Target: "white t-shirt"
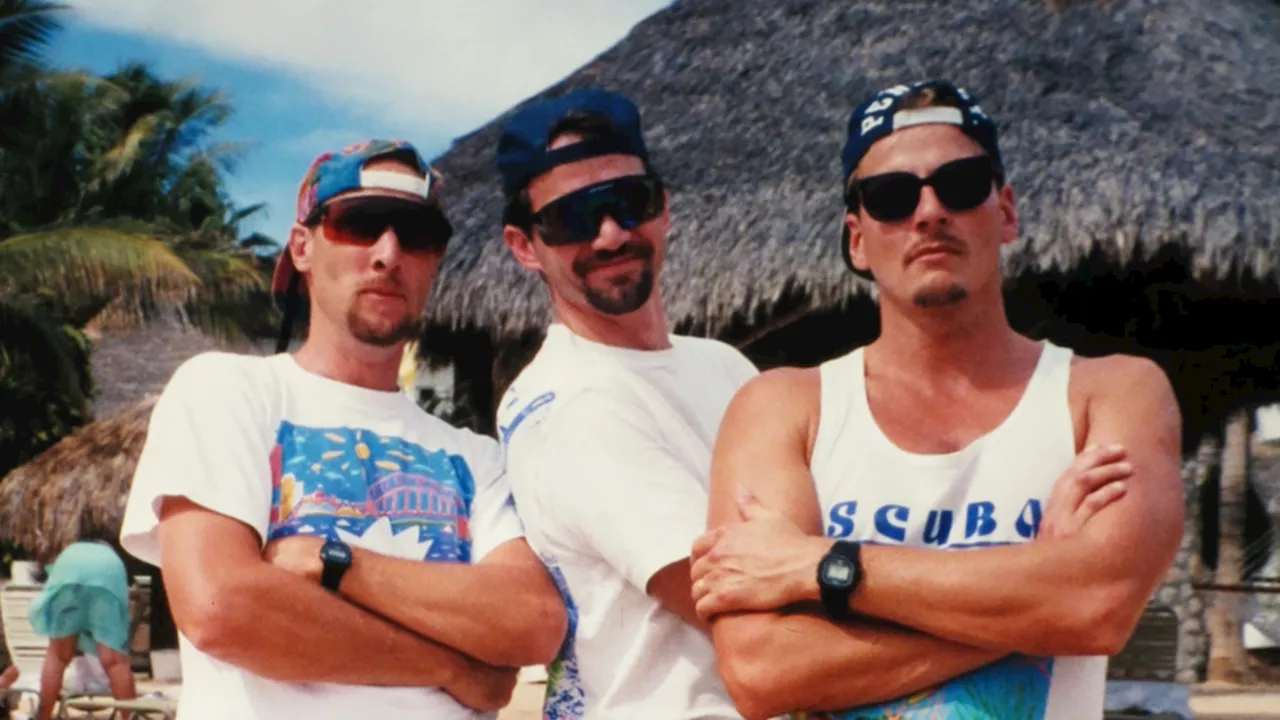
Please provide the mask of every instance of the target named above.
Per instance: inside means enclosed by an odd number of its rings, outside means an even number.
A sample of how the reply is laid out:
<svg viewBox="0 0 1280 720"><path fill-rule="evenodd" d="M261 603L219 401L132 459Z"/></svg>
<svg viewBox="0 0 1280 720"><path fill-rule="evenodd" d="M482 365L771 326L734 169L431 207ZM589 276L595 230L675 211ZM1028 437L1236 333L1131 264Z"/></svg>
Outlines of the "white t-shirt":
<svg viewBox="0 0 1280 720"><path fill-rule="evenodd" d="M644 592L655 572L690 555L693 541L706 529L710 461L718 426L733 395L757 370L731 346L712 340L671 336L672 348L660 351L628 350L589 342L557 324L551 326L541 350L505 393L498 411L499 434L507 446L508 474L528 541L550 570L567 602L571 629L558 658L549 669L544 717L559 720L594 718L652 720L739 718L720 680L711 640Z"/></svg>
<svg viewBox="0 0 1280 720"><path fill-rule="evenodd" d="M157 512L164 497L177 495L248 525L266 540L297 534L328 536L387 555L436 562L475 562L496 546L523 535L504 479L501 449L495 440L456 428L422 411L403 393L372 391L308 373L287 353L264 358L212 352L193 357L178 369L155 406L131 490L121 532L122 546L141 560L161 567ZM440 689L285 683L263 678L207 655L180 634L183 683L178 714L186 720L302 718L344 720L359 717L413 720L470 720L489 716L463 707Z"/></svg>

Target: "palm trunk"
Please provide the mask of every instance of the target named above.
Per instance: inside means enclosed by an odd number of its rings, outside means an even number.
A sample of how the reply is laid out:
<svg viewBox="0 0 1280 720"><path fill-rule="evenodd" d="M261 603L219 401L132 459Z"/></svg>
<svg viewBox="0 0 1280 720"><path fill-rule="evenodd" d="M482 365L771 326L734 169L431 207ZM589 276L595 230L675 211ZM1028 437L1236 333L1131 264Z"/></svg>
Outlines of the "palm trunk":
<svg viewBox="0 0 1280 720"><path fill-rule="evenodd" d="M1220 482L1218 558L1214 581L1218 586L1239 586L1243 581L1243 535L1250 446L1250 408L1234 411L1228 418L1224 435ZM1207 617L1210 634L1210 654L1207 672L1208 680L1235 683L1246 682L1250 674L1242 633L1243 596L1240 592L1220 591L1213 593L1213 602Z"/></svg>

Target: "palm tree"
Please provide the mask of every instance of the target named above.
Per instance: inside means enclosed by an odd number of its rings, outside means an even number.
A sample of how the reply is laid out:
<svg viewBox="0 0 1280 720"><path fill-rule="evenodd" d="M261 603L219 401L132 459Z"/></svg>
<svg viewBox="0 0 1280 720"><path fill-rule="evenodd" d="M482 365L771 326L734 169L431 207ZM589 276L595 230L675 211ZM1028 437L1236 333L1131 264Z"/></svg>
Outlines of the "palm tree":
<svg viewBox="0 0 1280 720"><path fill-rule="evenodd" d="M1244 559L1243 546L1245 519L1245 505L1250 453L1251 409L1243 408L1235 411L1228 417L1223 440L1220 485L1218 556L1214 579L1215 586L1239 587L1244 581ZM1210 654L1206 673L1208 680L1238 683L1250 679L1251 671L1243 642L1242 621L1244 605L1242 596L1238 591L1219 590L1214 595L1206 617L1210 642Z"/></svg>
<svg viewBox="0 0 1280 720"><path fill-rule="evenodd" d="M103 78L80 72L51 72L40 67L40 51L58 27L59 6L36 0L0 0L0 111L7 120L0 132L0 404L6 408L5 424L0 425L0 474L88 419L93 388L88 369L89 346L80 330L93 319L135 324L166 312L225 336L261 330L268 266L261 256L262 236L240 239L240 226L262 207L236 208L225 195L225 177L245 148L210 142L210 137L229 117L232 109L219 93L185 81L163 81L144 65L130 64Z"/></svg>
<svg viewBox="0 0 1280 720"><path fill-rule="evenodd" d="M50 39L62 27L56 15L67 8L64 6L40 0L0 0L0 79L25 66L38 65L42 58L42 51Z"/></svg>

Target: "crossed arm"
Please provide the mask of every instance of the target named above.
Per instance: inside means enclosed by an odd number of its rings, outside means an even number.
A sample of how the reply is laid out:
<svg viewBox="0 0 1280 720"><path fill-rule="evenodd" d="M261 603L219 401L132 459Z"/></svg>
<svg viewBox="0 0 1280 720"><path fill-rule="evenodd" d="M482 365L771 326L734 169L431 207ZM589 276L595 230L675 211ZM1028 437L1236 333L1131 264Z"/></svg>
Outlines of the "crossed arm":
<svg viewBox="0 0 1280 720"><path fill-rule="evenodd" d="M1182 532L1184 508L1180 475L1181 418L1170 386L1162 372L1152 363L1127 356L1088 361L1096 365L1079 379L1088 387L1086 446L1123 445L1134 470L1123 499L1103 509L1077 534L1025 544L943 556L923 550L891 547L865 547L864 565L866 581L851 600L852 609L942 637L980 647L1039 655L1113 655L1123 648L1149 599L1174 559ZM1017 578L1017 582L990 582L1000 577Z"/></svg>
<svg viewBox="0 0 1280 720"><path fill-rule="evenodd" d="M288 559L264 560L255 531L242 523L181 498L167 498L161 511L160 544L175 621L186 636L204 652L261 676L281 681L441 688L477 711L505 707L515 682L515 667L549 661L564 633L564 610L553 584L537 575L545 572L520 539L491 551L480 566L465 566L409 562L361 551L342 585L355 605L320 587L319 538L290 538ZM494 586L503 588L502 598L521 597L521 613L495 607Z"/></svg>
<svg viewBox="0 0 1280 720"><path fill-rule="evenodd" d="M836 710L892 699L923 689L998 659L1006 653L970 647L903 628L870 622L839 624L797 606L760 611L732 612L715 615L710 623L722 678L739 711L747 718L770 718L786 712ZM719 432L712 468L709 526L713 530L740 520L736 487L743 487L795 529L824 547L819 508L808 466L811 430L805 406L810 399L816 408L818 390L816 372L804 370L774 370L747 385L731 405Z"/></svg>
<svg viewBox="0 0 1280 720"><path fill-rule="evenodd" d="M159 537L166 584L176 624L195 646L212 656L266 678L288 682L326 682L367 685L448 687L467 671L470 662L461 654L407 631L334 596L319 585L264 560L255 531L240 522L174 496L163 501Z"/></svg>
<svg viewBox="0 0 1280 720"><path fill-rule="evenodd" d="M711 532L695 547L694 586L700 613L712 617L713 634L726 683L741 711L754 718L800 709L836 709L894 698L954 677L1012 652L1048 655L1113 654L1123 645L1174 555L1182 525L1181 488L1178 479L1180 424L1169 383L1154 365L1131 358L1107 358L1105 367L1083 378L1090 385L1086 445L1123 444L1130 461L1121 493L1094 493L1105 501L1094 506L1088 486L1069 503L1051 501L1046 513L1068 513L1078 505L1090 518L1073 532L1020 546L953 553L880 546L863 547L864 580L850 602L855 612L893 625L837 624L795 611L817 602L816 566L831 542L821 538L819 515L807 464L816 417L818 382L816 371L776 371L747 387L732 404L721 430L712 471ZM760 499L756 518L741 524L739 485ZM745 559L772 558L745 572ZM999 577L1018 577L1017 583L992 583ZM779 662L787 664L788 673L776 673Z"/></svg>
<svg viewBox="0 0 1280 720"><path fill-rule="evenodd" d="M514 539L490 551L477 566L410 561L353 548L353 563L339 586L340 593L357 604L401 626L491 665L513 667L551 663L565 636L567 621L564 604L548 573L523 539ZM318 541L311 557L319 557Z"/></svg>

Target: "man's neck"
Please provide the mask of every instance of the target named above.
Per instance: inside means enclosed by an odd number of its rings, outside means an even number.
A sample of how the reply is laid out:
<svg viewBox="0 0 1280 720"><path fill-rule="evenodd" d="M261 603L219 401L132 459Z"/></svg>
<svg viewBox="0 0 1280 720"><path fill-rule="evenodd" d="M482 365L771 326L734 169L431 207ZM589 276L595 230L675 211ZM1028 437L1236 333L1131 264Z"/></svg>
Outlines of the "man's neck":
<svg viewBox="0 0 1280 720"><path fill-rule="evenodd" d="M1020 354L1034 352L1035 343L1014 331L1007 321L1002 296L997 291L980 296L973 296L952 306L934 308L898 307L881 301L881 336L868 347L868 353L882 362L882 367L896 375L922 378L943 383L962 377L977 382L1004 376L1012 365L1017 367Z"/></svg>
<svg viewBox="0 0 1280 720"><path fill-rule="evenodd" d="M663 350L671 347L665 314L659 291L655 288L648 302L637 311L624 315L610 315L593 310L578 308L555 298L554 303L557 320L578 336L594 342L615 347L638 350Z"/></svg>
<svg viewBox="0 0 1280 720"><path fill-rule="evenodd" d="M399 389L398 374L405 343L401 342L392 346L380 347L363 343L347 334L338 332L324 323L313 323L309 331L307 340L294 356L295 361L305 370L329 379L351 385L378 391L395 391Z"/></svg>

